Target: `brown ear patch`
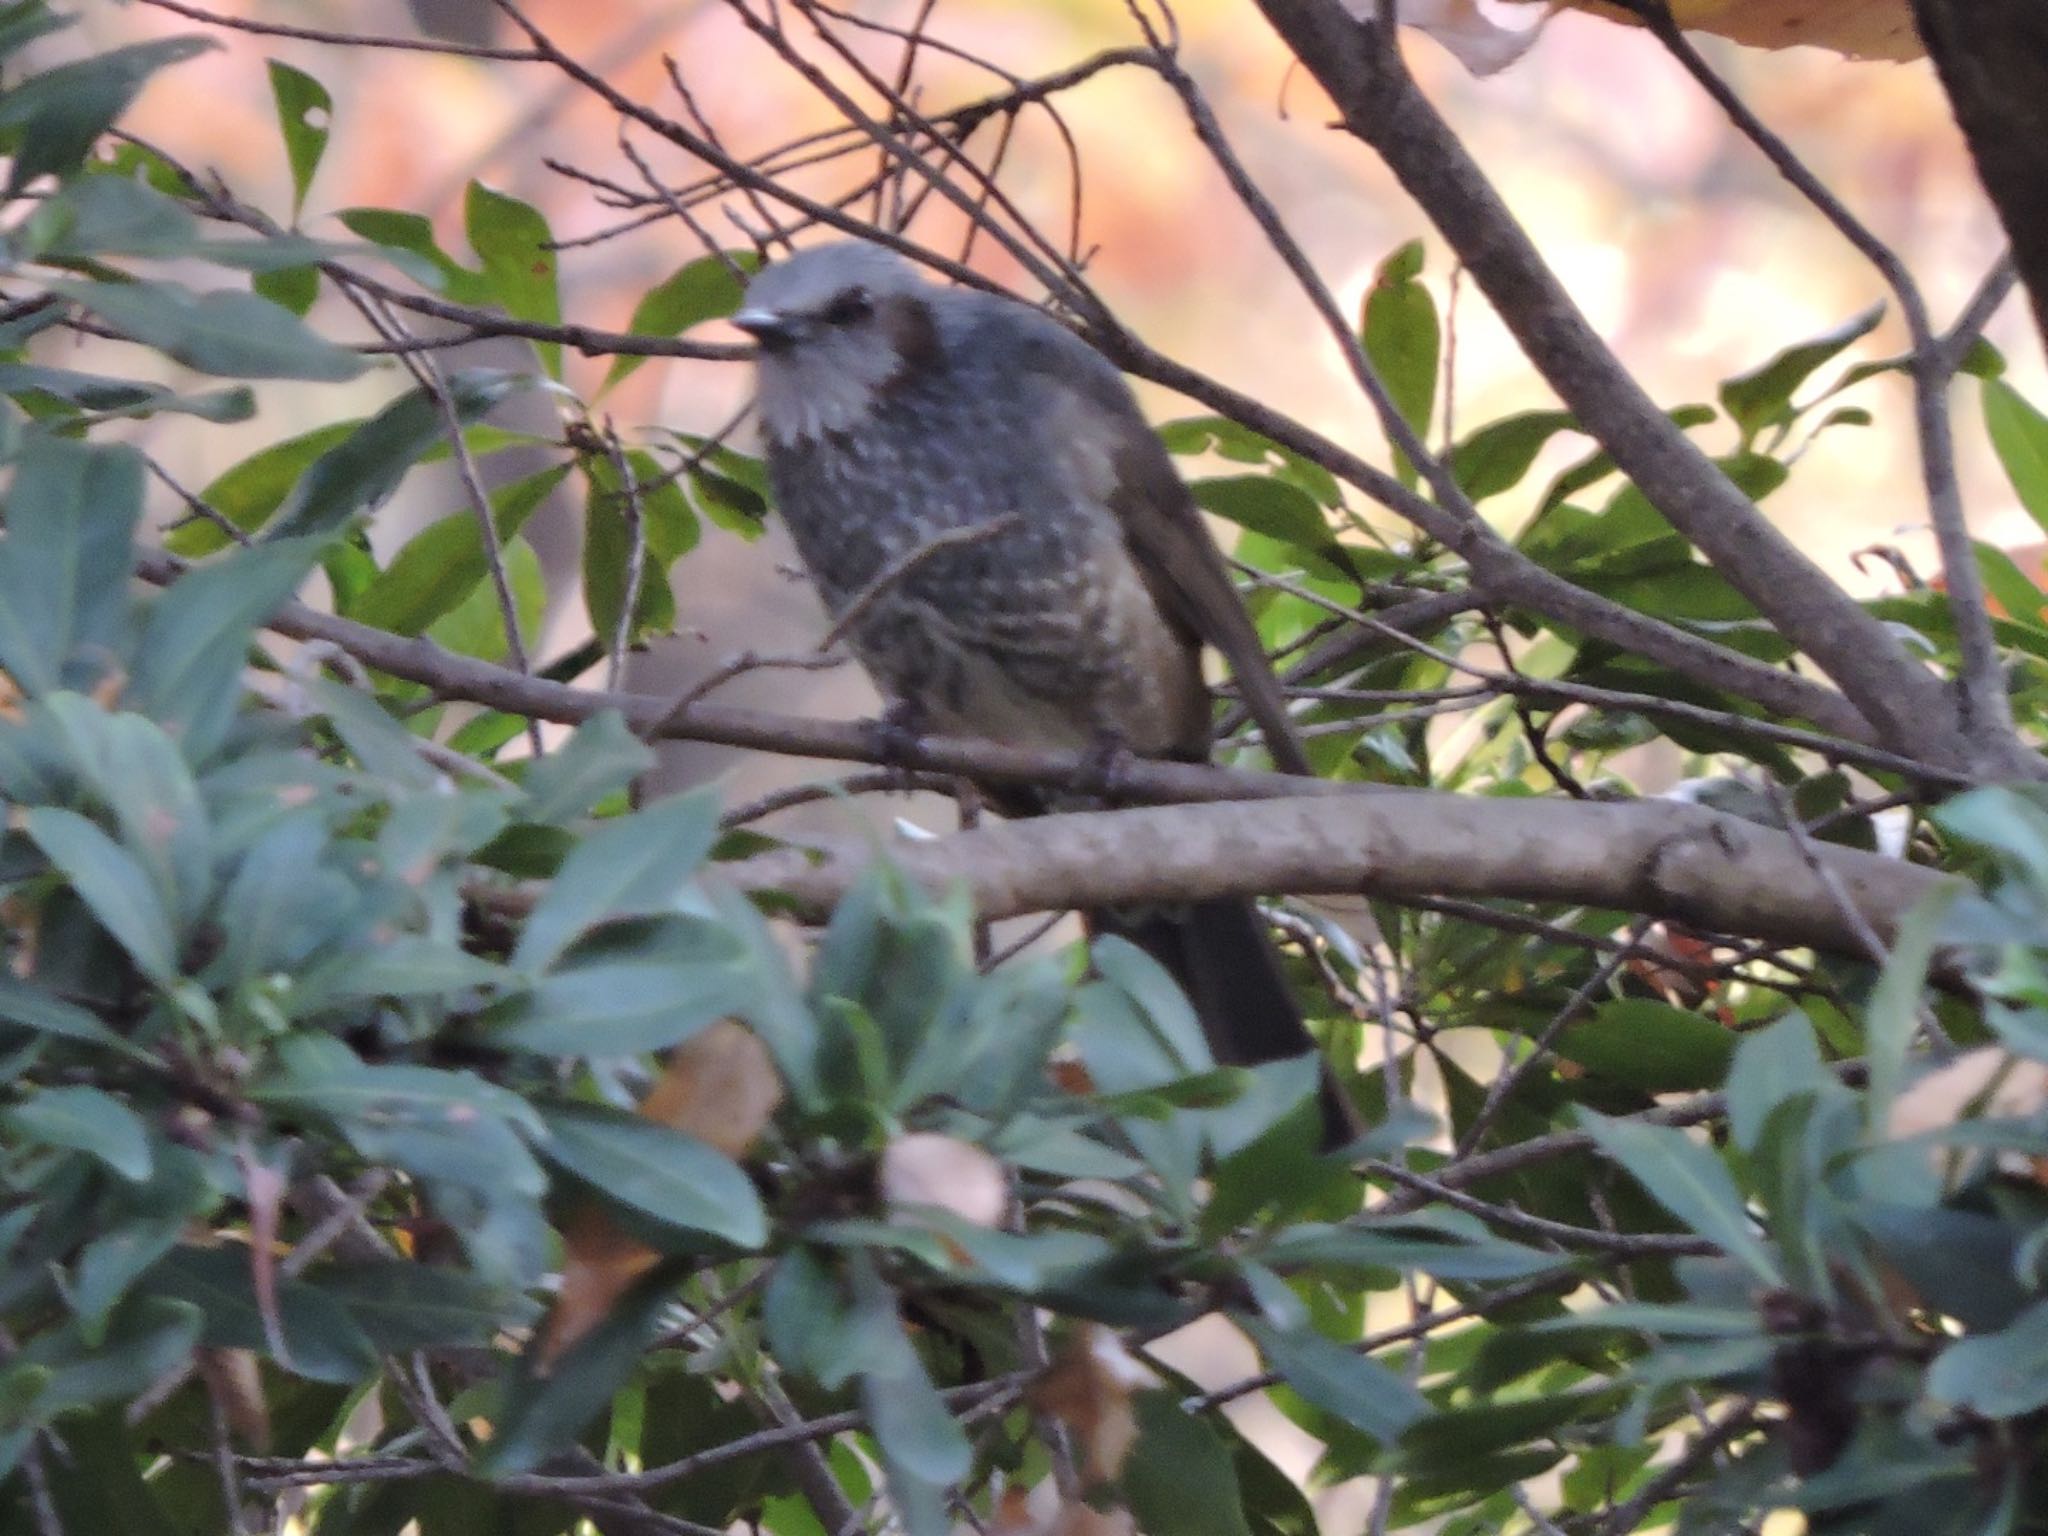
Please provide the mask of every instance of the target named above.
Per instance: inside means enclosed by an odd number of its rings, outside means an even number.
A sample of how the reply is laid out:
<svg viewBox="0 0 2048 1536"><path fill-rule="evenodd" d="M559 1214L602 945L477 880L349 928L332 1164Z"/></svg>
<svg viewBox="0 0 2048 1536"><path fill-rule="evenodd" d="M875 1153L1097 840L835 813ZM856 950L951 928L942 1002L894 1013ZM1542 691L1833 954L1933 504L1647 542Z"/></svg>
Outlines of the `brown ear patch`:
<svg viewBox="0 0 2048 1536"><path fill-rule="evenodd" d="M880 297L875 304L875 320L903 362L902 372L908 373L934 365L939 359L939 339L931 307L919 297L909 294L894 294Z"/></svg>

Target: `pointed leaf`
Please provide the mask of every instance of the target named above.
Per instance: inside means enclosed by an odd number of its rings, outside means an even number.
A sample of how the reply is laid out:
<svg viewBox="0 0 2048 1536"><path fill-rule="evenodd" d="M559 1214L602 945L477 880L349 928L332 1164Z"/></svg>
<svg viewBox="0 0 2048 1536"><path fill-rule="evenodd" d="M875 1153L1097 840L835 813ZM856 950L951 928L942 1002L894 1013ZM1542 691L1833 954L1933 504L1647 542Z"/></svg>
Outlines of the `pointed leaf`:
<svg viewBox="0 0 2048 1536"><path fill-rule="evenodd" d="M490 298L512 318L556 325L561 320L556 274L558 258L546 220L530 205L474 181L469 184L465 205L466 235L480 260ZM535 347L549 376L561 377L561 346L555 342L540 342Z"/></svg>
<svg viewBox="0 0 2048 1536"><path fill-rule="evenodd" d="M52 279L48 287L72 299L127 336L201 372L244 378L284 378L334 382L355 379L369 366L363 358L316 335L289 311L254 293L226 290L201 293L173 283L149 281L121 283Z"/></svg>
<svg viewBox="0 0 2048 1536"><path fill-rule="evenodd" d="M154 72L220 46L210 38L178 36L114 49L34 75L0 95L0 129L21 131L5 192L12 198L42 175L75 170L99 138L127 109Z"/></svg>
<svg viewBox="0 0 2048 1536"><path fill-rule="evenodd" d="M177 982L177 941L168 915L142 865L95 824L69 810L42 806L26 813L26 833L62 873L99 922L151 979L166 987Z"/></svg>
<svg viewBox="0 0 2048 1536"><path fill-rule="evenodd" d="M1770 1285L1785 1284L1775 1259L1754 1230L1735 1182L1718 1156L1676 1128L1610 1118L1581 1107L1579 1120L1603 1152L1625 1169L1643 1188L1701 1237L1707 1238Z"/></svg>
<svg viewBox="0 0 2048 1536"><path fill-rule="evenodd" d="M700 791L670 799L602 826L587 837L567 859L528 919L511 959L514 966L534 973L544 969L585 929L606 918L655 912L668 908L710 850L718 829L718 800L714 791Z"/></svg>
<svg viewBox="0 0 2048 1536"><path fill-rule="evenodd" d="M30 1142L84 1152L99 1159L124 1178L139 1183L149 1178L153 1166L147 1130L139 1116L121 1101L98 1089L82 1086L44 1088L3 1114L9 1129Z"/></svg>
<svg viewBox="0 0 2048 1536"><path fill-rule="evenodd" d="M587 1107L552 1106L542 1112L551 1136L541 1146L542 1154L608 1197L670 1225L709 1234L744 1248L758 1247L766 1238L766 1218L751 1182L733 1162L703 1143L670 1128L633 1115Z"/></svg>
<svg viewBox="0 0 2048 1536"><path fill-rule="evenodd" d="M276 59L268 61L270 81L293 183L292 220L296 224L313 176L326 149L331 128L332 99L325 87L315 78Z"/></svg>

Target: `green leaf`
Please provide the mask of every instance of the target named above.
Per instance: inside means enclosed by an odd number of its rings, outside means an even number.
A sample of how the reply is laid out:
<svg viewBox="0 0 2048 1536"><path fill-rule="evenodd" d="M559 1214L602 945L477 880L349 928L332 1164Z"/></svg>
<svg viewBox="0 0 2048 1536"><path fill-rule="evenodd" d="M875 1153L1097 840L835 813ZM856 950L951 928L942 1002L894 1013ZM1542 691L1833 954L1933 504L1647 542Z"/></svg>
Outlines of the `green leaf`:
<svg viewBox="0 0 2048 1536"><path fill-rule="evenodd" d="M204 1317L202 1340L212 1346L270 1354L271 1339L256 1290L251 1251L239 1245L210 1248L187 1247L177 1250L152 1272L152 1292L192 1304ZM377 1349L339 1301L304 1281L280 1277L276 1281L276 1316L288 1359L278 1361L302 1377L350 1385L368 1378L378 1367Z"/></svg>
<svg viewBox="0 0 2048 1536"><path fill-rule="evenodd" d="M143 865L95 824L69 810L41 806L26 813L25 831L72 886L105 930L126 950L141 971L161 985L172 986L178 979L178 943L168 915Z"/></svg>
<svg viewBox="0 0 2048 1536"><path fill-rule="evenodd" d="M257 294L228 290L200 293L176 284L141 280L123 283L52 279L47 286L69 297L124 334L202 372L243 378L285 378L335 382L356 379L368 366L363 358L314 334L293 314Z"/></svg>
<svg viewBox="0 0 2048 1536"><path fill-rule="evenodd" d="M318 298L321 276L319 269L312 264L300 264L258 273L252 279L252 289L261 296L303 319Z"/></svg>
<svg viewBox="0 0 2048 1536"><path fill-rule="evenodd" d="M1741 1037L1727 1079L1730 1129L1738 1146L1753 1152L1769 1115L1777 1105L1796 1095L1816 1089L1826 1079L1817 1038L1805 1014L1794 1011L1767 1028Z"/></svg>
<svg viewBox="0 0 2048 1536"><path fill-rule="evenodd" d="M1355 576L1320 506L1307 492L1273 475L1247 475L1194 480L1189 488L1197 504L1204 510L1286 545L1300 555L1305 569L1326 579L1353 580Z"/></svg>
<svg viewBox="0 0 2048 1536"><path fill-rule="evenodd" d="M669 1127L623 1112L561 1105L542 1110L550 1136L541 1146L543 1156L583 1180L606 1197L672 1226L715 1236L742 1248L756 1248L766 1240L766 1217L750 1180L732 1161L710 1147Z"/></svg>
<svg viewBox="0 0 2048 1536"><path fill-rule="evenodd" d="M749 957L739 939L723 927L681 916L610 926L579 947L532 988L492 1008L478 1020L496 1046L554 1056L615 1057L662 1049L683 1041L717 1019L743 1010L754 991Z"/></svg>
<svg viewBox="0 0 2048 1536"><path fill-rule="evenodd" d="M293 183L292 220L296 225L314 174L327 147L331 126L332 98L319 80L274 58L268 62L269 77Z"/></svg>
<svg viewBox="0 0 2048 1536"><path fill-rule="evenodd" d="M228 469L202 490L199 497L233 525L247 533L257 530L272 516L317 457L346 438L361 422L343 420L269 446ZM194 558L219 551L232 541L210 521L194 521L170 531L164 542L171 553Z"/></svg>
<svg viewBox="0 0 2048 1536"><path fill-rule="evenodd" d="M1963 891L1960 882L1933 887L1908 911L1898 925L1892 949L1869 1000L1865 1024L1868 1061L1867 1122L1874 1138L1885 1138L1892 1106L1903 1082L1909 1048L1920 1027L1922 992L1940 935L1942 919Z"/></svg>
<svg viewBox="0 0 2048 1536"><path fill-rule="evenodd" d="M1418 279L1424 259L1421 241L1412 241L1399 248L1383 262L1363 305L1362 336L1365 351L1401 415L1419 438L1426 438L1432 419L1442 338L1434 296ZM1404 484L1414 485L1418 475L1405 456L1395 451L1395 468Z"/></svg>
<svg viewBox="0 0 2048 1536"><path fill-rule="evenodd" d="M651 1334L669 1299L669 1286L656 1278L635 1288L558 1358L547 1360L543 1354L545 1335L536 1335L506 1388L504 1405L491 1438L477 1458L478 1470L487 1477L506 1477L530 1471L573 1441L624 1385L644 1359Z"/></svg>
<svg viewBox="0 0 2048 1536"><path fill-rule="evenodd" d="M860 1377L860 1398L895 1485L900 1473L930 1488L943 1488L966 1476L974 1460L966 1435L945 1406L899 1318L897 1299L865 1254L853 1254L848 1259L856 1324L875 1352Z"/></svg>
<svg viewBox="0 0 2048 1536"><path fill-rule="evenodd" d="M132 713L110 714L80 694L61 692L44 701L40 718L47 722L101 802L111 808L122 843L145 866L175 930L182 932L199 917L213 891L213 852L210 820L186 761L167 732L154 721Z"/></svg>
<svg viewBox="0 0 2048 1536"><path fill-rule="evenodd" d="M2014 1418L2048 1404L2048 1301L2033 1305L2009 1326L1999 1332L1961 1340L1944 1349L1928 1372L1926 1385L1929 1395L1994 1419Z"/></svg>
<svg viewBox="0 0 2048 1536"><path fill-rule="evenodd" d="M1981 384L1981 401L1986 429L1995 452L2021 504L2039 526L2048 531L2048 418L2001 379L1988 379Z"/></svg>
<svg viewBox="0 0 2048 1536"><path fill-rule="evenodd" d="M1591 1017L1565 1029L1556 1047L1558 1055L1608 1079L1652 1092L1706 1090L1720 1085L1734 1056L1735 1038L1723 1025L1694 1012L1649 999L1615 999L1602 1004Z"/></svg>
<svg viewBox="0 0 2048 1536"><path fill-rule="evenodd" d="M1692 1229L1772 1286L1785 1284L1775 1258L1754 1231L1733 1179L1718 1156L1679 1129L1606 1117L1582 1106L1578 1112L1581 1123L1603 1152L1636 1179L1650 1195Z"/></svg>
<svg viewBox="0 0 2048 1536"><path fill-rule="evenodd" d="M121 1101L94 1087L43 1087L24 1102L5 1111L3 1120L14 1133L33 1143L83 1152L99 1159L125 1179L138 1183L150 1178L152 1162L147 1130L141 1119Z"/></svg>
<svg viewBox="0 0 2048 1536"><path fill-rule="evenodd" d="M1491 1236L1482 1229L1475 1231L1434 1224L1422 1213L1382 1223L1354 1223L1338 1226L1307 1222L1284 1229L1258 1255L1267 1266L1284 1269L1423 1271L1445 1281L1518 1279L1559 1267L1560 1257Z"/></svg>
<svg viewBox="0 0 2048 1536"><path fill-rule="evenodd" d="M132 450L82 444L35 434L26 441L5 499L6 537L0 544L0 665L23 693L37 697L63 686L67 679L97 678L112 657L122 654L135 527L142 509L142 461Z"/></svg>
<svg viewBox="0 0 2048 1536"><path fill-rule="evenodd" d="M733 269L749 274L759 269L760 257L752 251L733 251L704 255L688 263L644 294L636 305L627 328L634 335L672 337L706 321L728 316L737 310L744 289ZM622 354L614 359L597 393L602 395L647 362L647 358Z"/></svg>
<svg viewBox="0 0 2048 1536"><path fill-rule="evenodd" d="M200 241L198 221L182 202L142 182L102 175L80 178L40 202L17 236L22 253L44 259L80 261L111 255L175 257L190 253Z"/></svg>
<svg viewBox="0 0 2048 1536"><path fill-rule="evenodd" d="M1719 390L1720 403L1739 428L1746 446L1764 428L1790 420L1792 395L1816 371L1878 326L1884 314L1884 305L1879 303L1815 339L1784 349L1756 369L1726 381Z"/></svg>
<svg viewBox="0 0 2048 1536"><path fill-rule="evenodd" d="M1525 476L1543 447L1559 432L1576 429L1572 414L1559 411L1532 411L1500 419L1473 432L1454 448L1449 464L1454 477L1469 498L1475 503L1511 489Z"/></svg>
<svg viewBox="0 0 2048 1536"><path fill-rule="evenodd" d="M457 607L486 579L488 567L476 513L467 507L433 523L411 538L362 592L347 603L346 617L400 635L417 635ZM513 538L570 471L568 465L556 465L502 486L489 493L492 516L501 544Z"/></svg>
<svg viewBox="0 0 2048 1536"><path fill-rule="evenodd" d="M472 180L464 203L467 240L482 262L483 279L491 300L515 319L552 325L560 323L556 252L551 248L552 235L543 216L528 204ZM554 341L534 344L548 375L561 377L561 346Z"/></svg>
<svg viewBox="0 0 2048 1536"><path fill-rule="evenodd" d="M511 653L505 613L495 584L479 583L449 612L429 625L425 635L445 650L491 662L501 662ZM535 549L525 540L516 536L502 547L503 564L512 598L513 617L524 640L538 635L546 605L546 577Z"/></svg>
<svg viewBox="0 0 2048 1536"><path fill-rule="evenodd" d="M416 462L447 435L447 416L439 402L425 389L415 389L400 397L322 452L292 488L265 536L277 540L303 535L326 536L338 531L360 512L387 500ZM446 379L448 401L457 419L467 424L529 384L528 376L491 369L467 369Z"/></svg>
<svg viewBox="0 0 2048 1536"><path fill-rule="evenodd" d="M427 1349L489 1345L497 1334L508 1327L527 1327L537 1320L539 1307L517 1288L490 1282L470 1273L401 1259L322 1267L307 1278L320 1293L337 1301L380 1352L398 1354Z"/></svg>
<svg viewBox="0 0 2048 1536"><path fill-rule="evenodd" d="M1172 1392L1149 1391L1136 1394L1132 1402L1139 1434L1123 1470L1122 1487L1139 1531L1172 1532L1176 1536L1252 1536L1244 1515L1244 1500L1229 1450L1215 1428L1183 1411Z"/></svg>
<svg viewBox="0 0 2048 1536"><path fill-rule="evenodd" d="M255 409L254 393L244 385L187 395L163 386L36 365L0 363L0 393L20 401L33 411L39 402L52 399L66 402L101 419L130 418L145 419L156 414L185 414L220 424L249 420Z"/></svg>
<svg viewBox="0 0 2048 1536"><path fill-rule="evenodd" d="M609 647L616 633L633 550L628 515L637 504L644 547L643 569L628 643L671 632L675 624L675 602L667 577L673 562L697 543L698 522L680 488L646 453L635 450L624 455L635 484L631 502L609 455L586 455L580 464L587 483L583 560L584 598L598 637Z"/></svg>
<svg viewBox="0 0 2048 1536"><path fill-rule="evenodd" d="M1266 1361L1303 1399L1389 1446L1412 1424L1429 1412L1429 1402L1414 1388L1383 1365L1312 1330L1284 1331L1248 1314L1233 1314L1234 1321L1251 1337Z"/></svg>
<svg viewBox="0 0 2048 1536"><path fill-rule="evenodd" d="M524 819L545 824L562 824L587 812L592 806L627 787L634 778L655 766L655 753L633 733L617 710L604 710L578 727L568 740L531 765L522 784L528 801L523 810Z"/></svg>
<svg viewBox="0 0 2048 1536"><path fill-rule="evenodd" d="M657 912L669 906L713 846L718 829L718 796L708 790L675 797L598 828L571 854L530 915L512 956L512 965L533 974L546 969L582 931L605 918Z"/></svg>
<svg viewBox="0 0 2048 1536"><path fill-rule="evenodd" d="M101 1022L97 1016L7 972L0 972L0 1021L42 1033L151 1060L155 1059Z"/></svg>
<svg viewBox="0 0 2048 1536"><path fill-rule="evenodd" d="M179 36L114 49L34 75L0 95L0 130L19 131L5 194L12 198L45 173L63 175L76 169L103 133L126 111L149 78L159 69L192 58L219 45L210 38Z"/></svg>
<svg viewBox="0 0 2048 1536"><path fill-rule="evenodd" d="M151 603L128 692L135 707L150 714L181 746L189 762L205 762L230 728L241 694L246 658L255 627L288 600L319 558L320 542L310 540L282 540L236 552L185 574Z"/></svg>
<svg viewBox="0 0 2048 1536"><path fill-rule="evenodd" d="M416 213L374 208L352 208L337 213L338 222L353 233L397 255L405 269L412 272L423 262L428 272L438 276L440 289L451 299L467 305L490 302L490 287L482 272L463 267L437 245L430 220Z"/></svg>

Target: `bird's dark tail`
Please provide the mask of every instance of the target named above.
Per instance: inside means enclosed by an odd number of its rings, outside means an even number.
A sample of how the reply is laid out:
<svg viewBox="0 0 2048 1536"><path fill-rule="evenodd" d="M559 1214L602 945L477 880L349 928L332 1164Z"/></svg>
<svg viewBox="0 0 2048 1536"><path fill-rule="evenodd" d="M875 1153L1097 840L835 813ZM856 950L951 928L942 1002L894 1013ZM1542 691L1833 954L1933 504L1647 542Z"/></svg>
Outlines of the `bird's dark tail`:
<svg viewBox="0 0 2048 1536"><path fill-rule="evenodd" d="M1168 971L1188 996L1214 1056L1220 1065L1251 1066L1319 1051L1283 974L1280 958L1253 903L1246 898L1226 897L1182 905L1090 910L1083 918L1090 934L1118 936L1137 946ZM1322 1139L1325 1150L1344 1144L1358 1135L1359 1119L1325 1065L1321 1080Z"/></svg>

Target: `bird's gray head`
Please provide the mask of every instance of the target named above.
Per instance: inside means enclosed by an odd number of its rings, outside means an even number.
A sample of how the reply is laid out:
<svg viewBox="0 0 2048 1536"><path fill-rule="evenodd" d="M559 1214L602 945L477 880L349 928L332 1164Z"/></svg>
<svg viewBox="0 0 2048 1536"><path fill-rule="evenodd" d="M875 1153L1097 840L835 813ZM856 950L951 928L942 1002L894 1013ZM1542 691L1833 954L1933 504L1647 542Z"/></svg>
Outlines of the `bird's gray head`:
<svg viewBox="0 0 2048 1536"><path fill-rule="evenodd" d="M938 292L923 282L908 262L886 248L857 242L838 242L805 250L764 270L750 284L733 323L754 337L759 345L757 407L770 444L789 444L856 427L871 408L875 397L931 356L938 342L930 303Z"/></svg>

